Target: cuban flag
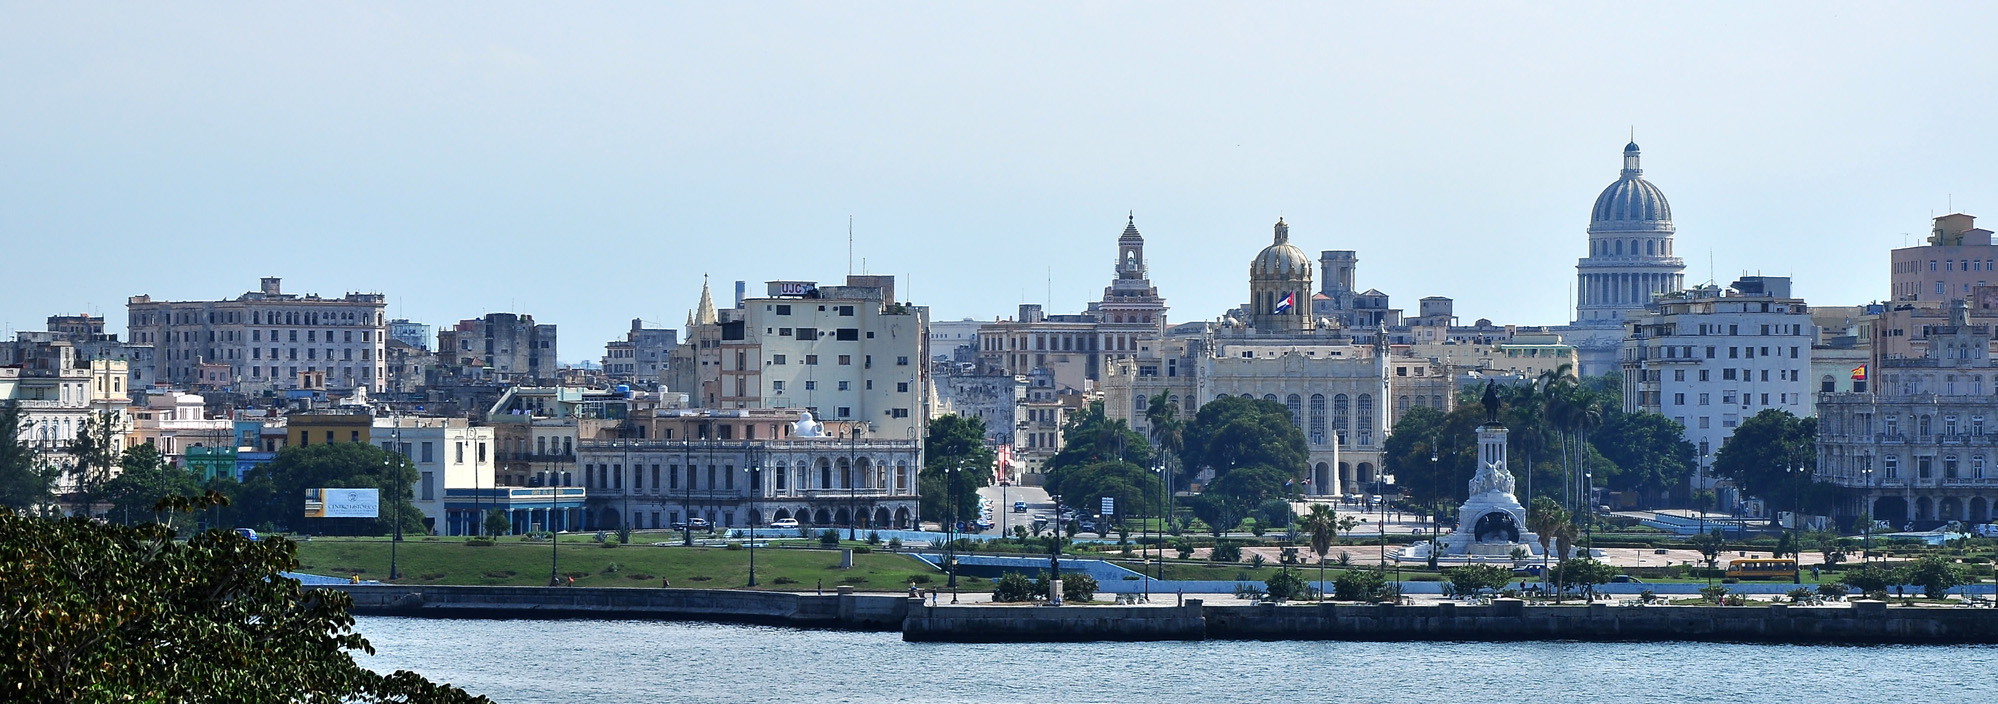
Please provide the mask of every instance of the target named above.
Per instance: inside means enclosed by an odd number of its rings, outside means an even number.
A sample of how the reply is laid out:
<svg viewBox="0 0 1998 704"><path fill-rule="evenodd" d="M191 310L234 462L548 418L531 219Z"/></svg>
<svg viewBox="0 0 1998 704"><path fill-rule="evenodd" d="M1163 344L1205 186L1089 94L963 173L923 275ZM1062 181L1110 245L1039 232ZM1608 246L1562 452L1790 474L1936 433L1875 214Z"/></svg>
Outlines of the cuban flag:
<svg viewBox="0 0 1998 704"><path fill-rule="evenodd" d="M1294 305L1294 293L1287 293L1275 306L1274 312L1278 314L1288 313Z"/></svg>

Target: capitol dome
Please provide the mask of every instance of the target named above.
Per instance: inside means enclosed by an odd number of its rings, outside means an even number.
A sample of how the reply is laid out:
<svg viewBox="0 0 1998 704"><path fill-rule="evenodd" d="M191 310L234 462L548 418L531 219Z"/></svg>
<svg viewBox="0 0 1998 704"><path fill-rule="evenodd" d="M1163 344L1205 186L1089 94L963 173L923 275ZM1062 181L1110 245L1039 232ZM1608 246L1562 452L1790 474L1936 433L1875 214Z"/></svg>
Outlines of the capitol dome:
<svg viewBox="0 0 1998 704"><path fill-rule="evenodd" d="M1619 179L1601 192L1594 205L1590 227L1590 232L1669 232L1673 230L1670 206L1660 189L1642 177L1642 170L1639 166L1639 147L1633 141L1624 149L1624 166Z"/></svg>
<svg viewBox="0 0 1998 704"><path fill-rule="evenodd" d="M1302 277L1308 281L1313 269L1313 262L1302 249L1288 243L1288 226L1281 218L1275 226L1274 242L1259 253L1252 262L1251 279L1291 279Z"/></svg>

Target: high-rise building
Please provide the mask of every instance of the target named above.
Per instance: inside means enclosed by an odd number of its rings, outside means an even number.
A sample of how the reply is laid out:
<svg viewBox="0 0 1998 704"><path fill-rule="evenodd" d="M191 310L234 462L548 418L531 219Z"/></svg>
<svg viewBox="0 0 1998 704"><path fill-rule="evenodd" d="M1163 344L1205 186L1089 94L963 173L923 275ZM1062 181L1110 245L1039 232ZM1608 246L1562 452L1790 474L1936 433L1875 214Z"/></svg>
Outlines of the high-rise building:
<svg viewBox="0 0 1998 704"><path fill-rule="evenodd" d="M533 381L554 378L557 367L557 325L537 324L531 315L510 313L490 313L482 317L464 320L438 333L438 364L450 368L456 368L461 375L485 377L500 381Z"/></svg>
<svg viewBox="0 0 1998 704"><path fill-rule="evenodd" d="M216 386L202 375L205 365L212 375L219 365L226 365L226 386L240 392L316 388L320 381L336 390L362 387L382 391L386 377L381 354L386 340L385 297L378 293L349 293L339 299L282 293L279 277L262 278L260 289L225 301L156 302L145 294L128 299L128 333L131 343L154 347L155 383Z"/></svg>
<svg viewBox="0 0 1998 704"><path fill-rule="evenodd" d="M1803 417L1813 413L1812 351L1817 332L1805 302L1791 296L1789 278L1753 276L1734 282L1728 290L1708 286L1658 297L1653 310L1628 317L1630 332L1623 351L1624 411L1657 413L1679 422L1700 455L1699 488L1712 488L1716 484L1710 472L1712 457L1743 420L1771 407Z"/></svg>
<svg viewBox="0 0 1998 704"><path fill-rule="evenodd" d="M649 385L659 383L668 366L672 349L678 344L678 331L670 328L645 328L641 319L633 319L625 339L607 342L601 364L604 372L611 379L622 381L637 381Z"/></svg>

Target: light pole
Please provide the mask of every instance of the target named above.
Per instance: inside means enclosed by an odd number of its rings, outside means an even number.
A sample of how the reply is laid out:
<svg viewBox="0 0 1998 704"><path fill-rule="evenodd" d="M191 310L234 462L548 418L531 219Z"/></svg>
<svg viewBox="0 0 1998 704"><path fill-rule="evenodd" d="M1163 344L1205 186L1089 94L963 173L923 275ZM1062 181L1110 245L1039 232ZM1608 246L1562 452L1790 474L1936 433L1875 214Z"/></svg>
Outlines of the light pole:
<svg viewBox="0 0 1998 704"><path fill-rule="evenodd" d="M391 566L389 578L392 581L399 578L397 551L398 544L401 540L400 507L403 498L399 478L402 467L400 464L393 464L394 476L390 477L391 485L397 487L393 503L394 511L391 546ZM391 415L394 443L397 452L407 461L406 453L402 453L402 445L400 441L400 419ZM385 456L385 463L394 463L391 456Z"/></svg>
<svg viewBox="0 0 1998 704"><path fill-rule="evenodd" d="M1862 484L1866 487L1867 493L1862 495L1862 500L1867 502L1867 506L1861 513L1863 525L1862 562L1867 562L1871 559L1870 533L1873 522L1871 511L1872 500L1871 495L1872 486L1870 476L1873 470L1870 465L1870 458L1867 458L1867 466L1862 467L1860 471L1862 475Z"/></svg>
<svg viewBox="0 0 1998 704"><path fill-rule="evenodd" d="M958 510L955 494L955 483L957 475L963 464L963 458L959 458L948 470L946 492L946 501L948 506L949 524L945 526L946 546L944 559L947 567L947 586L952 589L952 604L957 603L956 547Z"/></svg>
<svg viewBox="0 0 1998 704"><path fill-rule="evenodd" d="M1596 510L1596 503L1593 497L1592 486L1592 471L1584 471L1583 493L1587 512L1585 516L1585 523L1588 557L1593 559L1593 530L1594 514Z"/></svg>
<svg viewBox="0 0 1998 704"><path fill-rule="evenodd" d="M683 428L681 443L683 448L683 459L686 469L686 476L683 485L683 513L681 524L683 535L683 546L691 546L691 524L693 516L691 502L692 485L697 474L691 461L691 440L685 437ZM703 424L701 431L705 437L706 427Z"/></svg>
<svg viewBox="0 0 1998 704"><path fill-rule="evenodd" d="M850 454L845 479L849 489L849 503L850 511L848 524L849 530L848 540L856 540L856 530L859 520L858 512L857 489L858 470L857 465L857 442L861 429L860 424L856 423L849 427L850 437ZM952 517L955 518L955 510Z"/></svg>
<svg viewBox="0 0 1998 704"><path fill-rule="evenodd" d="M749 516L750 529L749 536L749 572L748 587L757 586L755 556L757 524L760 518L759 503L761 488L761 476L760 457L752 453L749 469L749 491L751 502L751 508Z"/></svg>
<svg viewBox="0 0 1998 704"><path fill-rule="evenodd" d="M1793 508L1789 530L1792 540L1791 548L1793 557L1800 562L1801 558L1801 514L1804 493L1803 489L1809 468L1803 466L1800 460L1796 460L1786 469L1786 473L1792 476L1792 482L1795 487L1796 502ZM1801 565L1797 564L1793 570L1793 584L1801 584Z"/></svg>

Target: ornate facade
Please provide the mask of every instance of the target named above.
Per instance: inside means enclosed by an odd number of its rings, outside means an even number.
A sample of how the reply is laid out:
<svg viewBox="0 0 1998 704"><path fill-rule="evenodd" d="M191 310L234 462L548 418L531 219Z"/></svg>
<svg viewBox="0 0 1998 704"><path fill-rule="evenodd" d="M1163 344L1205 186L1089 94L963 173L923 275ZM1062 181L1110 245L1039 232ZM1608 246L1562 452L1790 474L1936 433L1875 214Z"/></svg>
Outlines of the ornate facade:
<svg viewBox="0 0 1998 704"><path fill-rule="evenodd" d="M1616 370L1625 319L1642 312L1655 295L1684 289L1683 260L1674 254L1673 237L1675 232L1669 204L1661 190L1643 178L1639 147L1633 141L1624 148L1623 168L1618 179L1601 192L1595 202L1588 231L1589 254L1577 263L1576 318L1567 331L1567 341L1578 348L1582 374L1597 375Z"/></svg>

